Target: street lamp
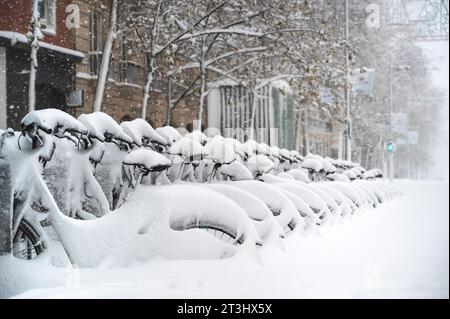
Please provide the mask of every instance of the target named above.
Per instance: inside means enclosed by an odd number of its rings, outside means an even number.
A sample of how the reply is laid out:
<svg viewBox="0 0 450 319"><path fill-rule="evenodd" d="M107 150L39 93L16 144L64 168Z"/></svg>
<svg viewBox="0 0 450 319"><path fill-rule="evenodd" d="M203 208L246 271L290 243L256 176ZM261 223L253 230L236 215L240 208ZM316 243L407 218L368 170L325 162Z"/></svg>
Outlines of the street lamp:
<svg viewBox="0 0 450 319"><path fill-rule="evenodd" d="M389 62L390 96L390 114L389 137L390 141L387 145L386 151L388 152L389 160L389 180L392 182L394 178L394 163L395 145L393 141L393 119L392 121L393 115L393 72L392 57L392 53L389 56ZM395 68L396 71L407 71L411 69L410 65L400 65Z"/></svg>
<svg viewBox="0 0 450 319"><path fill-rule="evenodd" d="M351 161L351 142L352 126L350 108L350 97L349 82L348 84L349 78L349 59L348 52L349 30L349 15L348 0L345 0L345 52L346 84L346 93L345 91L346 97L346 141L345 145L346 149L346 160Z"/></svg>

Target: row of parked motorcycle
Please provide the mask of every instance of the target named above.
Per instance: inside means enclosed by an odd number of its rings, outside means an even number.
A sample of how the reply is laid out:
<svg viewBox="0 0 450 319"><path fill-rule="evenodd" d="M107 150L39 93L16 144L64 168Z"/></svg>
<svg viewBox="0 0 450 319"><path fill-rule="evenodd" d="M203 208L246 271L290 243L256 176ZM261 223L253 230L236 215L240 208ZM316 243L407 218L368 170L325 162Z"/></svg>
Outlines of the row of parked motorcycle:
<svg viewBox="0 0 450 319"><path fill-rule="evenodd" d="M303 156L296 151L284 149L251 140L242 143L235 139L194 131L183 136L175 128L168 126L155 129L142 118L118 123L107 114L100 112L80 115L77 119L55 108L29 112L22 120L22 132L16 132L10 129L0 132L0 254L10 254L23 259L33 259L55 247L53 243L58 242L72 263L85 267L96 266L124 242L135 235L148 235L146 241L135 240L131 245L155 247L154 242L165 236L151 236L162 229L171 236L183 234L181 247L189 246L189 240L195 237L192 246L196 246L199 240L207 247L217 247L218 251L208 255L219 257L230 256L244 246L256 247L280 241L296 231L305 234L312 230L356 214L360 211L375 207L398 196L400 192L390 183L384 181L382 172L377 169L366 170L357 163L310 154ZM170 258L195 258L199 248L191 255L185 252L190 249L176 249L172 236L170 244L156 251ZM125 226L124 215L131 222ZM121 227L111 226L115 220Z"/></svg>

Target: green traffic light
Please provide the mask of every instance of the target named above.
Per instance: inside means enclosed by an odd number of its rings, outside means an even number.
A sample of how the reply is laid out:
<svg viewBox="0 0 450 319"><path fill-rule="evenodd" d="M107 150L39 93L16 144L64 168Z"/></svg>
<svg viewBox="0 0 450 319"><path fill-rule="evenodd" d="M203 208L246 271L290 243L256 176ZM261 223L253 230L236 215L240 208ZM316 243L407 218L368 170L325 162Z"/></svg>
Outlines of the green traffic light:
<svg viewBox="0 0 450 319"><path fill-rule="evenodd" d="M388 143L387 146L387 150L388 152L393 153L394 151L394 144L392 143Z"/></svg>

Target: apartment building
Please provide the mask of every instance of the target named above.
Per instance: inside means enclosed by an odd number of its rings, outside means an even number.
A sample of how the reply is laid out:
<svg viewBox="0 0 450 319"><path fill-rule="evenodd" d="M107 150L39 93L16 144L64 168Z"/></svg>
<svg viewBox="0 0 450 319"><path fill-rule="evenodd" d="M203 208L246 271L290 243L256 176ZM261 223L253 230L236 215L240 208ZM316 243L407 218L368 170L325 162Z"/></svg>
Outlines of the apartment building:
<svg viewBox="0 0 450 319"><path fill-rule="evenodd" d="M94 1L90 0L38 0L44 38L40 42L38 53L38 62L36 86L36 109L51 108L61 109L75 116L92 111L104 42L108 31L111 5L111 0ZM28 86L30 63L30 50L27 35L32 13L32 1L24 0L0 0L0 128L10 127L20 130L20 120L28 111ZM102 109L118 121L140 117L146 73L145 56L138 50L135 37L120 30L114 44ZM167 83L160 81L155 83L150 94L148 110L146 119L155 127L167 124L168 116L166 89ZM187 98L179 103L171 112L170 125L190 128L195 117L195 100ZM66 23L71 11L69 6L76 4L79 15L79 24L75 27Z"/></svg>

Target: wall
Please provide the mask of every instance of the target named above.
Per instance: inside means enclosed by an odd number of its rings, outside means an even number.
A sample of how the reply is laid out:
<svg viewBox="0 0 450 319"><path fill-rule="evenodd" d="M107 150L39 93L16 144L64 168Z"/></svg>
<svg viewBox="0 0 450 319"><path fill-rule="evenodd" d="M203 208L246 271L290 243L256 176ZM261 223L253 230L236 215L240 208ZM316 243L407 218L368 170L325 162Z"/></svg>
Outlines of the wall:
<svg viewBox="0 0 450 319"><path fill-rule="evenodd" d="M0 30L17 32L25 35L28 31L28 26L31 20L32 8L32 0L0 0ZM73 48L72 33L65 25L66 14L65 12L66 6L73 2L70 0L56 0L56 35L49 35L44 33L44 37L43 41L49 43L59 46L71 49Z"/></svg>

